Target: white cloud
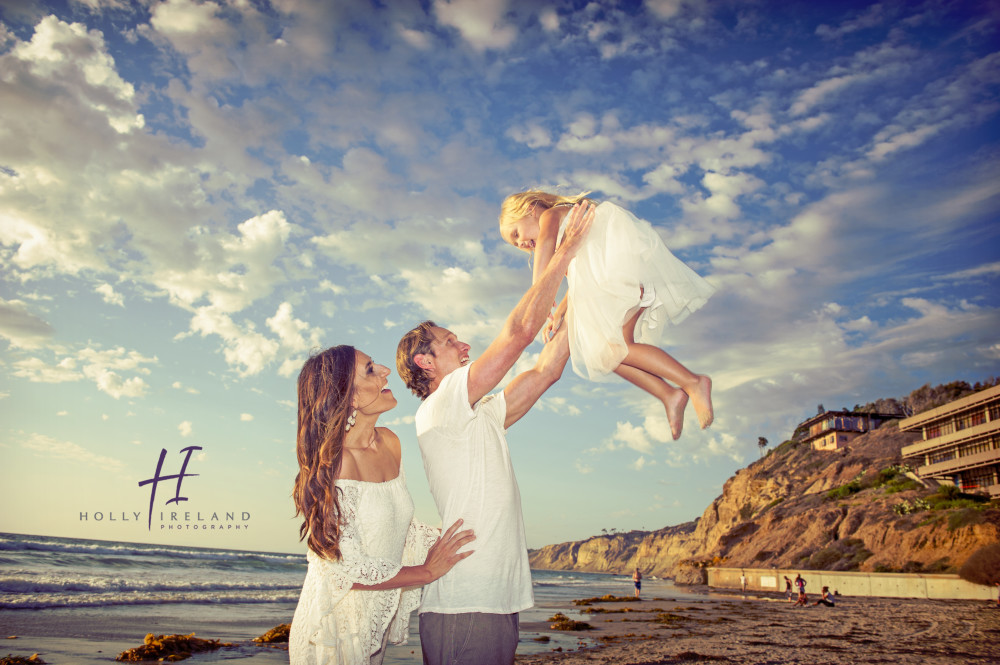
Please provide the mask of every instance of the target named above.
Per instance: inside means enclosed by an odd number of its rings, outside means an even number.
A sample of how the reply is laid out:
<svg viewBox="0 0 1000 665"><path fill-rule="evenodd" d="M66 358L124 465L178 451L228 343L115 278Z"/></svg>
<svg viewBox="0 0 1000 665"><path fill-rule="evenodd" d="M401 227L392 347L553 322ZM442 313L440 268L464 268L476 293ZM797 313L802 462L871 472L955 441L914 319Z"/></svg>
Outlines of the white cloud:
<svg viewBox="0 0 1000 665"><path fill-rule="evenodd" d="M136 376L126 379L121 377L118 372L130 372L148 375L150 371L146 365L158 363L157 357L146 357L135 351L127 351L121 347L106 350L96 349L88 347L78 352L77 357L81 364L84 376L94 381L98 388L116 399L123 397L143 397L149 387L141 377Z"/></svg>
<svg viewBox="0 0 1000 665"><path fill-rule="evenodd" d="M549 8L541 11L538 16L539 23L547 32L554 33L558 31L560 27L560 20L558 14L554 9Z"/></svg>
<svg viewBox="0 0 1000 665"><path fill-rule="evenodd" d="M44 345L53 336L53 329L46 321L30 312L26 303L19 300L5 300L0 297L0 336L6 338L14 347L26 349L35 349Z"/></svg>
<svg viewBox="0 0 1000 665"><path fill-rule="evenodd" d="M105 350L88 347L64 357L53 366L34 356L13 362L15 376L39 383L57 383L78 381L84 378L92 380L99 389L117 400L123 397L135 398L144 396L149 386L139 375L124 379L119 372L148 375L150 371L147 365L158 363L157 357L147 357L135 351L127 351L121 347Z"/></svg>
<svg viewBox="0 0 1000 665"><path fill-rule="evenodd" d="M124 307L124 297L120 294L115 292L113 287L110 284L102 283L95 288L95 292L101 295L105 303Z"/></svg>
<svg viewBox="0 0 1000 665"><path fill-rule="evenodd" d="M37 24L31 42L17 42L5 58L7 66L12 66L18 70L25 69L37 76L48 78L56 71L62 75L73 73L64 81L74 81L76 97L89 109L105 117L109 125L120 135L144 127L144 117L135 111L135 92L133 86L121 78L114 69L114 61L106 51L102 35L97 31L88 31L84 25L77 23L67 24L52 16L47 16Z"/></svg>
<svg viewBox="0 0 1000 665"><path fill-rule="evenodd" d="M189 437L193 432L193 424L189 421L182 421L178 426L178 430L181 437Z"/></svg>
<svg viewBox="0 0 1000 665"><path fill-rule="evenodd" d="M616 423L616 429L612 436L613 440L623 443L629 448L638 452L648 454L653 453L653 445L648 434L642 426L635 426L628 422L622 422L620 421Z"/></svg>
<svg viewBox="0 0 1000 665"><path fill-rule="evenodd" d="M552 139L550 133L538 121L531 121L522 126L515 126L507 130L506 135L516 142L521 143L530 148L535 149L547 147L552 144Z"/></svg>
<svg viewBox="0 0 1000 665"><path fill-rule="evenodd" d="M834 27L824 24L819 25L814 32L825 40L834 39L861 30L880 26L886 21L887 7L881 3L877 3L870 6L861 14L844 22L838 26Z"/></svg>
<svg viewBox="0 0 1000 665"><path fill-rule="evenodd" d="M566 416L580 416L582 412L579 407L571 403L567 398L559 396L542 396L533 408L542 411L548 411Z"/></svg>
<svg viewBox="0 0 1000 665"><path fill-rule="evenodd" d="M664 20L672 18L679 13L683 4L685 4L685 0L644 0L645 7L653 14L659 18Z"/></svg>
<svg viewBox="0 0 1000 665"><path fill-rule="evenodd" d="M269 330L276 335L276 340L257 331L255 323L248 320L238 323L225 313L212 307L203 307L196 309L190 323L189 332L178 334L178 340L196 333L203 337L216 335L222 339L224 357L229 366L243 376L256 375L277 359L282 360L278 371L281 376L289 376L299 369L307 353L322 346L323 331L293 317L293 309L290 303L284 302L279 305L274 315L265 321Z"/></svg>
<svg viewBox="0 0 1000 665"><path fill-rule="evenodd" d="M278 340L283 350L290 353L299 355L310 350L319 348L324 331L318 328L311 328L308 323L295 318L292 313L293 309L290 303L285 302L280 304L274 316L266 320L267 326L278 336Z"/></svg>
<svg viewBox="0 0 1000 665"><path fill-rule="evenodd" d="M222 338L224 356L227 364L242 376L258 374L275 359L280 348L279 343L257 332L254 324L248 320L241 326L225 313L212 307L197 308L190 322L190 332L204 336L216 335ZM182 334L178 337L183 338L187 334Z"/></svg>
<svg viewBox="0 0 1000 665"><path fill-rule="evenodd" d="M13 362L14 376L27 379L32 382L43 383L57 383L77 381L83 379L83 374L78 369L75 359L68 357L63 359L55 365L49 365L39 358L32 357Z"/></svg>
<svg viewBox="0 0 1000 665"><path fill-rule="evenodd" d="M231 313L241 311L255 301L270 294L276 286L287 279L278 259L287 251L286 244L292 229L282 212L273 210L238 224L237 234L214 234L205 229L193 228L188 240L195 247L199 261L194 265L163 265L150 277L154 284L166 290L176 304L189 308L206 298L213 310L222 313Z"/></svg>
<svg viewBox="0 0 1000 665"><path fill-rule="evenodd" d="M464 39L477 51L484 51L488 49L505 49L513 43L517 36L517 27L505 23L504 15L507 10L507 0L433 0L433 10L441 24L456 28Z"/></svg>
<svg viewBox="0 0 1000 665"><path fill-rule="evenodd" d="M94 453L75 443L68 441L61 441L45 435L34 433L21 443L22 447L55 460L70 461L98 467L107 471L121 472L125 467L124 463L119 460Z"/></svg>
<svg viewBox="0 0 1000 665"><path fill-rule="evenodd" d="M242 413L240 416L240 420L243 422L250 422L254 420L254 418L252 414L246 413Z"/></svg>
<svg viewBox="0 0 1000 665"><path fill-rule="evenodd" d="M396 30L400 37L411 46L420 50L425 51L431 48L431 37L428 33L401 25L397 25Z"/></svg>

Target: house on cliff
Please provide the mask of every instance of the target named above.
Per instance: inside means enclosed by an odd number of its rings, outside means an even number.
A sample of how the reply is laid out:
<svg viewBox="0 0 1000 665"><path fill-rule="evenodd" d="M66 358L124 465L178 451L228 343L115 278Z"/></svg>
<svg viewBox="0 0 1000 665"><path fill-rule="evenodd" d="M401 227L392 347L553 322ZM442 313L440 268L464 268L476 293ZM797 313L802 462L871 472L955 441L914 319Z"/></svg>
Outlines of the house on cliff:
<svg viewBox="0 0 1000 665"><path fill-rule="evenodd" d="M826 411L800 424L797 428L808 433L801 440L808 443L816 450L828 451L843 448L856 438L869 431L876 429L888 420L899 420L902 415L879 413L857 413L849 411Z"/></svg>
<svg viewBox="0 0 1000 665"><path fill-rule="evenodd" d="M903 460L914 466L919 476L958 486L965 492L979 491L987 494L992 498L1000 498L1000 386L994 386L900 421L900 430L921 432L923 440L902 448Z"/></svg>

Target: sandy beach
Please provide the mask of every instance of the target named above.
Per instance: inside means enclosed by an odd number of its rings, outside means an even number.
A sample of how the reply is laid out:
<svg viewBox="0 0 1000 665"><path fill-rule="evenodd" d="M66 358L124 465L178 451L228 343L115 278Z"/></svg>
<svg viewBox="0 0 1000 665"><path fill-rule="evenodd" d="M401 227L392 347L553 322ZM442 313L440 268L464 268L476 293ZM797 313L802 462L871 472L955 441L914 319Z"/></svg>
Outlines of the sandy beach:
<svg viewBox="0 0 1000 665"><path fill-rule="evenodd" d="M837 607L794 607L782 597L767 594L721 595L715 592L698 599L659 599L651 597L638 602L599 602L586 606L542 605L522 616L518 665L592 665L599 663L638 665L697 662L838 665L846 663L887 663L907 665L945 663L951 665L997 663L1000 659L1000 608L983 601L944 601L872 598L840 598ZM287 604L262 604L249 612L233 612L231 607L199 608L197 619L185 623L155 607L103 609L98 619L67 610L0 612L4 637L19 635L0 647L0 654L30 655L37 651L47 663L85 665L111 662L120 651L140 645L146 632L185 633L237 643L235 647L193 656L189 664L248 658L259 664L288 662L285 649L254 646L249 640L281 622L290 609ZM558 612L593 625L593 630L576 632L552 631L547 620L531 620ZM387 663L420 663L419 646L392 647Z"/></svg>
<svg viewBox="0 0 1000 665"><path fill-rule="evenodd" d="M699 601L645 599L641 602L594 603L597 613L567 612L568 617L589 622L595 629L576 633L587 644L570 650L517 657L518 665L613 663L617 665L645 665L696 662L838 665L848 663L937 664L1000 663L1000 611L995 602L868 598L841 598L835 608L819 606L795 607L782 596L753 595L707 598ZM522 634L532 630L544 635L547 623L522 624Z"/></svg>

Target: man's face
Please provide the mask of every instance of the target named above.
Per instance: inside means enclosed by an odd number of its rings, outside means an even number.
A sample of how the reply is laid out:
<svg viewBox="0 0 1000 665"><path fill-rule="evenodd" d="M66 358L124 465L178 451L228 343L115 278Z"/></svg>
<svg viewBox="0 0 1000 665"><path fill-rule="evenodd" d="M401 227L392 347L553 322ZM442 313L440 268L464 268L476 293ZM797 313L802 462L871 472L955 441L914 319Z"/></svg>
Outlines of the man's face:
<svg viewBox="0 0 1000 665"><path fill-rule="evenodd" d="M436 377L445 377L453 371L469 363L469 355L470 345L459 341L455 334L443 328L436 327L431 330L434 340L431 344L432 356L424 356L433 362L434 373Z"/></svg>

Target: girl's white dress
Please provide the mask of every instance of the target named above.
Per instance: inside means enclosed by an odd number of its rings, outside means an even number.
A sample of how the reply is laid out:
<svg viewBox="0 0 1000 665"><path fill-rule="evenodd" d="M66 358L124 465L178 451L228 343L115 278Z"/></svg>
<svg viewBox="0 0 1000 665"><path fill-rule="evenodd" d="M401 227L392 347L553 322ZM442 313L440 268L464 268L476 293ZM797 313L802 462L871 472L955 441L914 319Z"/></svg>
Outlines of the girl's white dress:
<svg viewBox="0 0 1000 665"><path fill-rule="evenodd" d="M396 479L380 483L341 479L335 481L344 524L339 541L342 557L338 562L321 558L311 550L307 551L308 569L290 632L289 656L291 665L368 665L370 655L382 647L384 634L388 631L388 643L406 644L410 614L420 603L420 589L351 590L353 583L376 584L394 577L403 565L422 565L429 547L439 538L439 531L413 520L413 505L401 466Z"/></svg>
<svg viewBox="0 0 1000 665"><path fill-rule="evenodd" d="M622 330L626 317L641 307L646 308L638 320L634 333L634 341L659 346L667 324L677 324L702 306L715 291L710 284L670 252L651 225L613 203L603 202L596 208L594 221L587 237L567 270L568 302L566 317L573 370L581 377L596 381L606 380L628 354ZM560 229L559 242L568 219L567 214Z"/></svg>

